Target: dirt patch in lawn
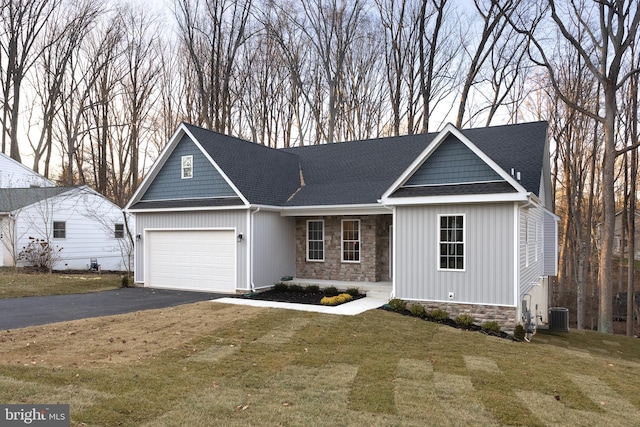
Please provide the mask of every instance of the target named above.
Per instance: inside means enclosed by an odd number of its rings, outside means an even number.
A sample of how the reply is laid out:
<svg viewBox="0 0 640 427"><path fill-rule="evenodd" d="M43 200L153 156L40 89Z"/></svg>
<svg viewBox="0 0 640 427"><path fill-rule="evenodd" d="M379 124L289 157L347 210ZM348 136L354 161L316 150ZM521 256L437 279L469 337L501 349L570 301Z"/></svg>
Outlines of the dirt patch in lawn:
<svg viewBox="0 0 640 427"><path fill-rule="evenodd" d="M210 301L155 310L148 310L122 315L93 318L11 330L0 331L0 364L27 366L66 367L98 366L102 365L125 364L151 359L163 351L184 346L196 337L208 335L221 328L227 328L233 322L254 317L264 310L245 306L219 304Z"/></svg>

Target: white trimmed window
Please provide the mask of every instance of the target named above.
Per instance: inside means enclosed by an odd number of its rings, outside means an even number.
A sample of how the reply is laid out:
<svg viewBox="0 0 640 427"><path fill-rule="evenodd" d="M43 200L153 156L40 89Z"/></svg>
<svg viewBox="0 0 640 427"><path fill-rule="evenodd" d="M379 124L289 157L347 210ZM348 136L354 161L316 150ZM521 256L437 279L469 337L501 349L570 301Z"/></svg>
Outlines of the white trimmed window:
<svg viewBox="0 0 640 427"><path fill-rule="evenodd" d="M53 224L53 238L59 239L63 239L66 238L66 223L63 221L54 221Z"/></svg>
<svg viewBox="0 0 640 427"><path fill-rule="evenodd" d="M324 261L324 220L307 220L307 261Z"/></svg>
<svg viewBox="0 0 640 427"><path fill-rule="evenodd" d="M465 236L464 225L465 219L464 215L439 215L439 258L438 263L440 270L452 270L465 271Z"/></svg>
<svg viewBox="0 0 640 427"><path fill-rule="evenodd" d="M181 178L184 179L192 178L193 176L193 157L192 155L188 155L186 156L182 156L181 159Z"/></svg>
<svg viewBox="0 0 640 427"><path fill-rule="evenodd" d="M342 220L342 262L351 262L360 263L360 220Z"/></svg>

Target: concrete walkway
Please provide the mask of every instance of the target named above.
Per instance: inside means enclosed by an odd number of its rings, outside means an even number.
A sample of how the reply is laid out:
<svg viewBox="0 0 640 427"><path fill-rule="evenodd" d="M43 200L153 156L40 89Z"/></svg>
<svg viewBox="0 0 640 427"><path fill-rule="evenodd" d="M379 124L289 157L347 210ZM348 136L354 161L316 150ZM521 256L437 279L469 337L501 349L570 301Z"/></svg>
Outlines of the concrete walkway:
<svg viewBox="0 0 640 427"><path fill-rule="evenodd" d="M257 307L267 307L303 311L324 313L328 314L349 315L356 315L366 311L378 308L387 303L388 299L369 297L361 298L354 301L336 306L327 306L307 304L288 303L260 300L237 298L226 298L224 297L213 300L217 303L222 303L242 305L247 305Z"/></svg>

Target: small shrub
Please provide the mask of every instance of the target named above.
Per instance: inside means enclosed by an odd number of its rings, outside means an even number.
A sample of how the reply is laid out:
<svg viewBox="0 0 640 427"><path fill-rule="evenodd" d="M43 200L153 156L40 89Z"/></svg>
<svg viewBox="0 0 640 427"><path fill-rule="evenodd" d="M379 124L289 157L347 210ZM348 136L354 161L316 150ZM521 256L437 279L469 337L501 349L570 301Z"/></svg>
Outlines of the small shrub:
<svg viewBox="0 0 640 427"><path fill-rule="evenodd" d="M501 329L499 323L496 321L488 321L483 323L482 328L485 331L494 333L499 334Z"/></svg>
<svg viewBox="0 0 640 427"><path fill-rule="evenodd" d="M448 319L449 319L449 314L445 310L439 309L435 309L429 313L429 316L432 320L437 321L444 321Z"/></svg>
<svg viewBox="0 0 640 427"><path fill-rule="evenodd" d="M334 306L337 305L347 302L353 299L352 295L345 293L343 293L338 295L330 297L325 296L321 300L321 304L326 305Z"/></svg>
<svg viewBox="0 0 640 427"><path fill-rule="evenodd" d="M281 282L274 284L272 290L276 292L288 292L289 290L289 285L285 283Z"/></svg>
<svg viewBox="0 0 640 427"><path fill-rule="evenodd" d="M18 260L24 261L37 268L45 270L50 270L60 261L62 257L60 253L63 248L53 244L46 240L32 237L29 237L29 242L18 255Z"/></svg>
<svg viewBox="0 0 640 427"><path fill-rule="evenodd" d="M305 292L308 293L319 293L320 291L320 289L318 285L310 285L306 287Z"/></svg>
<svg viewBox="0 0 640 427"><path fill-rule="evenodd" d="M424 318L426 317L426 310L424 306L420 304L412 304L410 310L412 314L413 315L417 317Z"/></svg>
<svg viewBox="0 0 640 427"><path fill-rule="evenodd" d="M389 301L388 305L394 310L400 312L406 310L407 304L407 302L403 300L396 298L394 298Z"/></svg>
<svg viewBox="0 0 640 427"><path fill-rule="evenodd" d="M333 296L337 296L339 293L336 287L335 286L331 286L323 289L325 290L323 291L325 295L330 297Z"/></svg>
<svg viewBox="0 0 640 427"><path fill-rule="evenodd" d="M291 284L290 286L289 284L289 292L294 293L303 293L305 292L305 288L304 288L300 285L295 284Z"/></svg>
<svg viewBox="0 0 640 427"><path fill-rule="evenodd" d="M459 314L455 319L456 323L461 326L464 327L468 328L468 327L472 326L475 321L474 317L468 314Z"/></svg>
<svg viewBox="0 0 640 427"><path fill-rule="evenodd" d="M525 331L524 327L520 324L517 324L514 330L514 338L520 341L523 341L525 338Z"/></svg>
<svg viewBox="0 0 640 427"><path fill-rule="evenodd" d="M123 276L121 280L121 287L124 288L128 288L129 286L129 277L127 276Z"/></svg>
<svg viewBox="0 0 640 427"><path fill-rule="evenodd" d="M358 288L349 288L344 292L350 295L355 298L356 297L360 296L360 293Z"/></svg>

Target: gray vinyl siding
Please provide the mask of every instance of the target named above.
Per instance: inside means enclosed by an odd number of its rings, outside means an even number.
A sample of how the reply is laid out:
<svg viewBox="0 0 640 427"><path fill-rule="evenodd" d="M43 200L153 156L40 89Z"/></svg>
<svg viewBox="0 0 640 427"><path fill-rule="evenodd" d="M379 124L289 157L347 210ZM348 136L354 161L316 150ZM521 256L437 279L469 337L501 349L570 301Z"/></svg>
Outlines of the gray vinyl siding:
<svg viewBox="0 0 640 427"><path fill-rule="evenodd" d="M481 182L503 180L499 175L463 143L453 136L449 135L412 176L406 183L407 186L444 184L474 182Z"/></svg>
<svg viewBox="0 0 640 427"><path fill-rule="evenodd" d="M253 283L256 288L270 286L279 281L284 276L295 276L295 218L289 217L282 217L279 212L259 211L252 216L253 238L252 242L253 258Z"/></svg>
<svg viewBox="0 0 640 427"><path fill-rule="evenodd" d="M514 205L510 203L498 203L496 204L448 205L396 207L395 218L395 247L396 251L394 268L396 297L411 300L441 301L513 306L515 298L514 227ZM465 215L465 271L438 271L438 261L438 214ZM454 299L448 299L449 292L454 292Z"/></svg>
<svg viewBox="0 0 640 427"><path fill-rule="evenodd" d="M136 213L136 233L142 235L142 240L136 242L135 253L135 281L141 283L145 281L144 274L144 240L145 230L152 229L168 230L183 229L197 229L234 228L237 232L247 236L248 212L243 210L217 211L180 212L154 213ZM247 264L248 260L247 238L237 243L237 285L239 289L250 289Z"/></svg>
<svg viewBox="0 0 640 427"><path fill-rule="evenodd" d="M523 298L530 290L535 285L539 284L544 274L543 268L544 264L544 241L543 239L544 227L543 209L539 207L519 208L519 221L520 225L519 248L520 293L519 298Z"/></svg>
<svg viewBox="0 0 640 427"><path fill-rule="evenodd" d="M166 200L223 197L232 197L237 195L224 178L191 140L185 135L171 154L143 196L141 200ZM182 166L181 162L182 156L193 155L193 177L184 179L181 176Z"/></svg>

